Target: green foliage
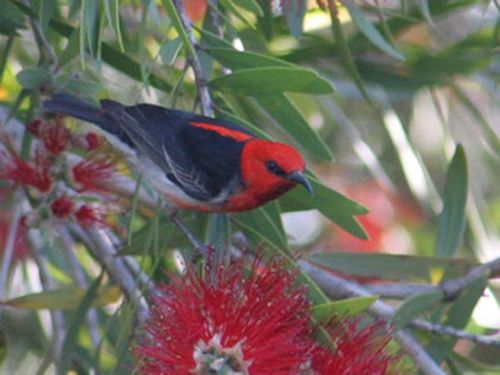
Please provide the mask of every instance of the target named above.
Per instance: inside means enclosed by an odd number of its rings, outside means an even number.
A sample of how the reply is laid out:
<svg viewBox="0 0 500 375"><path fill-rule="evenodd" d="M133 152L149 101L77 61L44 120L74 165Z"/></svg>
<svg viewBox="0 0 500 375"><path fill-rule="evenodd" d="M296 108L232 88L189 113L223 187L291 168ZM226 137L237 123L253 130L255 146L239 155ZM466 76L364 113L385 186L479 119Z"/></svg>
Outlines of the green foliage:
<svg viewBox="0 0 500 375"><path fill-rule="evenodd" d="M6 116L28 122L44 113L39 105L48 91L66 90L95 101L106 96L128 104L147 101L200 113L200 84L206 84L217 116L232 121L266 138L294 144L305 157L314 196L299 187L259 209L235 214L211 214L183 211L176 215L196 238L209 244L225 267L230 255L246 255L256 249L286 258L292 268L306 261L353 283L432 284L459 278L493 256L500 197L496 175L498 171L499 25L497 2L478 0L393 1L389 7L382 2L349 0L329 2L325 11L305 0L282 1L281 13L274 14L268 0L223 0L209 4L202 20L192 21L193 30L185 27L186 15L176 7L183 1L77 0L69 1L42 0L36 1L0 0L0 100ZM111 374L134 369L130 347L135 325L136 301L122 301L123 287L110 270L96 278L96 270L106 262L131 271L129 281L144 295L151 284L169 281L164 269L178 270L180 253L185 262L199 261L188 238L173 224L151 187L133 171L125 174L136 188L107 198L124 210L115 220L110 241L117 251L104 262L87 251L97 244L81 237L74 246L78 273L62 253L69 245L44 225L34 228L45 235L41 252L43 291L31 287L40 280L25 261L18 263L17 273L5 267L9 282L0 304L0 373L22 357L23 370L30 365L27 353L36 357L40 371L52 364L47 342L51 339L39 326L40 309L64 314L65 341L57 368L61 374L73 370ZM411 293L397 298L391 322L395 331L406 329L436 362L452 373L496 373L500 364L498 350L471 343L470 350L464 353L455 338L409 329L411 320L419 319L474 333L489 333L488 321L478 303L487 286L486 278L471 278L454 300L443 300L443 292ZM324 325L333 316L372 313L387 299L384 295L331 300L306 271L298 270L297 283L307 286L315 324ZM32 312L25 317L27 327L37 327L36 348L9 332L11 310ZM21 127L14 143L25 160L36 154L34 137ZM47 207L53 196L40 199L29 190L29 203L45 210L43 220L53 223ZM87 322L90 310L96 313L100 342L93 342ZM306 210L323 214L307 239ZM3 202L3 188L10 184L1 180L0 225L10 213L10 202ZM335 108L341 108L354 128L338 126ZM6 127L0 114L0 147ZM202 72L192 70L192 60L198 58ZM397 116L402 125L396 130L390 116ZM489 291L498 297L498 285L491 284ZM45 283L44 276L56 284Z"/></svg>

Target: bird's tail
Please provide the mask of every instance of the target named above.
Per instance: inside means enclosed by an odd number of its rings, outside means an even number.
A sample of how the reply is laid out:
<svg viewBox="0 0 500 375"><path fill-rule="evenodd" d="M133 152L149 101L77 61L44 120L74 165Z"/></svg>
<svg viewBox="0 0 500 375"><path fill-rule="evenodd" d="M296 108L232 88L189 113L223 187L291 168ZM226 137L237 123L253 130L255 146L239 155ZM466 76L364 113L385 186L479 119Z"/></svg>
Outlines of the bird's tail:
<svg viewBox="0 0 500 375"><path fill-rule="evenodd" d="M93 104L87 102L76 96L66 92L59 92L54 94L48 99L44 101L43 106L46 111L66 115L95 124L96 125L107 132L112 134L119 138L122 141L130 145L130 140L126 134L112 121L106 113L106 110Z"/></svg>

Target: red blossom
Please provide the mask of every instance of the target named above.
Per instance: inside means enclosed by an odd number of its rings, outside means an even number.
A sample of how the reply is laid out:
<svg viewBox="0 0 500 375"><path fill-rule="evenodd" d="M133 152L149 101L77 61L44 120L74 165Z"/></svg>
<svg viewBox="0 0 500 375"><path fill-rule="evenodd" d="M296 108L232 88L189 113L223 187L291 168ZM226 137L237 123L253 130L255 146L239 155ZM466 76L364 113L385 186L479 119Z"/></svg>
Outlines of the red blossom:
<svg viewBox="0 0 500 375"><path fill-rule="evenodd" d="M0 172L0 178L11 181L19 185L33 187L40 191L42 193L47 193L51 190L52 182L49 166L38 156L36 157L34 162L32 163L26 161L17 156L14 156L9 159L0 161L0 165L3 165L3 172Z"/></svg>
<svg viewBox="0 0 500 375"><path fill-rule="evenodd" d="M81 206L75 213L75 217L78 223L82 226L88 228L97 228L109 225L108 224L105 217L105 213L103 209L96 205L86 203Z"/></svg>
<svg viewBox="0 0 500 375"><path fill-rule="evenodd" d="M116 170L114 161L105 156L101 155L87 160L82 160L71 169L71 178L77 191L101 191L102 189L99 185L102 181L111 177Z"/></svg>
<svg viewBox="0 0 500 375"><path fill-rule="evenodd" d="M100 147L103 142L103 140L100 136L93 132L88 132L85 136L86 149L87 151L91 151L95 150Z"/></svg>
<svg viewBox="0 0 500 375"><path fill-rule="evenodd" d="M335 349L331 350L318 345L313 352L312 357L312 366L316 374L352 375L350 374L363 375L380 375L387 374L391 365L398 359L395 356L387 353L385 349L390 339L388 335L384 333L384 323L380 322L360 328L360 323L359 319L349 318L340 318L331 322L327 328L334 343Z"/></svg>
<svg viewBox="0 0 500 375"><path fill-rule="evenodd" d="M46 125L46 124L43 120L38 118L39 119L35 119L26 125L29 132L36 136L39 136L42 131L42 130Z"/></svg>
<svg viewBox="0 0 500 375"><path fill-rule="evenodd" d="M58 218L65 219L67 218L74 212L75 208L75 204L73 200L68 197L59 197L53 201L50 207L53 214Z"/></svg>
<svg viewBox="0 0 500 375"><path fill-rule="evenodd" d="M64 125L61 119L56 119L55 124L48 124L41 129L39 136L42 140L47 150L54 155L58 155L67 149L70 143L71 135L68 129Z"/></svg>
<svg viewBox="0 0 500 375"><path fill-rule="evenodd" d="M200 276L190 268L186 277L173 276L169 285L160 286L160 295L154 298L154 305L150 319L145 326L149 335L147 341L135 349L142 361L141 373L149 375L170 374L175 375L215 373L270 374L298 374L302 364L307 363L314 342L310 337L309 319L310 311L305 290L292 285L296 274L284 268L282 263L275 261L265 269L257 271L257 263L253 264L248 273L244 269L243 261L236 261L230 266L216 271L210 266Z"/></svg>

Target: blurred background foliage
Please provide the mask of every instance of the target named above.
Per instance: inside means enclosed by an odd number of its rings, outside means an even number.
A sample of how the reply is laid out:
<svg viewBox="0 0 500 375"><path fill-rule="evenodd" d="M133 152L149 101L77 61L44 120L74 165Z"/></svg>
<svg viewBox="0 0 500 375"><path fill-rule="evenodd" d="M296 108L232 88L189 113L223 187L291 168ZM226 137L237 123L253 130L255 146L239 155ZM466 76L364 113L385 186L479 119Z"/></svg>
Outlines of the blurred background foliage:
<svg viewBox="0 0 500 375"><path fill-rule="evenodd" d="M180 215L198 237L221 246L266 247L299 254L337 272L367 281L384 279L428 283L462 275L475 264L499 257L500 203L499 175L500 80L500 22L498 2L485 0L372 0L315 1L297 0L271 1L264 0L184 1L198 44L194 47L172 13L172 0L110 0L36 1L0 0L0 100L5 114L26 123L43 114L39 105L46 90L66 89L92 99L110 97L124 103L148 102L198 112L195 80L187 58L195 47L212 95L215 115L235 121L269 137L295 145L305 154L317 194L311 199L299 188L264 208L229 218L184 212ZM101 373L118 373L134 367L129 348L134 307L122 299L119 290L106 279L96 278L100 269L81 243L75 243L75 253L84 275L78 289L60 253L61 240L50 233L50 225L41 228L47 271L54 282L56 294L17 298L43 290L37 277L39 265L30 259L28 244L19 238L1 299L11 306L0 305L0 373L40 373L71 368L52 362L50 338L54 329L47 308L62 309L67 334L63 351L80 374L97 368ZM132 213L130 242L121 251L132 255L155 281L165 278L163 268L174 269L178 249L189 249L189 243L160 211L149 208ZM499 285L492 282L453 304L436 303L427 312L410 310L409 317L418 315L478 334L500 330ZM497 373L500 363L499 349L450 339L444 344L423 331L419 337L438 362L445 360L450 373ZM0 249L4 249L11 221L12 197L3 192L0 215ZM104 339L95 341L82 319L94 299L94 320ZM128 228L129 216L116 218L118 226ZM411 255L407 257L390 257L382 253ZM89 286L104 284L98 293Z"/></svg>

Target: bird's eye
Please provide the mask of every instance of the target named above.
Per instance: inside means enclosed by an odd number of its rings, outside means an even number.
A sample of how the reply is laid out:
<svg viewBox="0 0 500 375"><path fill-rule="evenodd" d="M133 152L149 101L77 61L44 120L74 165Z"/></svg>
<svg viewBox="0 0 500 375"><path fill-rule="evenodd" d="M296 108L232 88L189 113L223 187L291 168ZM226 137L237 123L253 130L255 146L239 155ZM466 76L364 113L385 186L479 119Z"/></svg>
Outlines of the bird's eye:
<svg viewBox="0 0 500 375"><path fill-rule="evenodd" d="M275 161L271 160L266 163L267 170L272 173L279 176L284 176L285 174L284 172L278 165Z"/></svg>

